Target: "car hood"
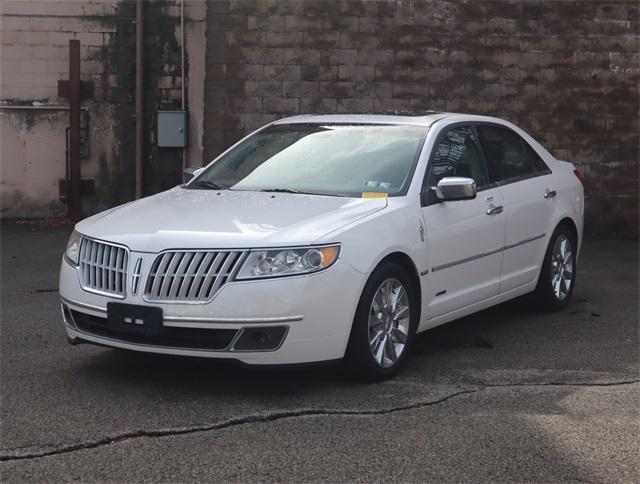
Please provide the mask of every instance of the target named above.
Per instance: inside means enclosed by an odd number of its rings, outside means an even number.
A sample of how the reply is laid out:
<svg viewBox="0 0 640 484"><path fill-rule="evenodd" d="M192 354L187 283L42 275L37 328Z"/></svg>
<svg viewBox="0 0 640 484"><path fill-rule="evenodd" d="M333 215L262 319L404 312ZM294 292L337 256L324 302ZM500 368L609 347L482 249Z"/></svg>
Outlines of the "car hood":
<svg viewBox="0 0 640 484"><path fill-rule="evenodd" d="M136 251L155 252L171 248L179 249L204 248L253 248L311 244L325 235L386 207L386 199L367 199L295 194L224 190L220 191L187 189L177 187L165 192L117 207L85 219L76 226L80 233L90 237L123 244Z"/></svg>

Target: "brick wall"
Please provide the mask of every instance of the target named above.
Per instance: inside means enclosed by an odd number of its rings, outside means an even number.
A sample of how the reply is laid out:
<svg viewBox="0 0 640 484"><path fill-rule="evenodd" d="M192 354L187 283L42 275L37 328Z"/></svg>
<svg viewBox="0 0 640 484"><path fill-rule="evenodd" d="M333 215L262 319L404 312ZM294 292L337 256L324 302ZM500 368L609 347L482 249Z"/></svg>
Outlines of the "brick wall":
<svg viewBox="0 0 640 484"><path fill-rule="evenodd" d="M250 0L209 2L207 13L207 54L205 100L205 158L209 160L248 131L277 118L298 113L337 112L363 112L375 110L431 109L503 116L524 128L551 150L556 157L574 162L586 174L587 226L591 233L638 237L639 82L640 72L638 1L541 1L341 0Z"/></svg>

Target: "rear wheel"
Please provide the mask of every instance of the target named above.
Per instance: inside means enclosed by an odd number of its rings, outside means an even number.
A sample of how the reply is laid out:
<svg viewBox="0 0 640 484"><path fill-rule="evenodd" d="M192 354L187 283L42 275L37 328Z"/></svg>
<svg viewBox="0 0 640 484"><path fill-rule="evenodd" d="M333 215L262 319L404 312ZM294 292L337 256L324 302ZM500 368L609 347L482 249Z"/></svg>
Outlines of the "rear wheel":
<svg viewBox="0 0 640 484"><path fill-rule="evenodd" d="M400 266L389 261L375 269L364 288L356 313L345 358L345 363L352 374L366 381L379 381L393 376L399 369L407 357L408 350L417 326L418 308L415 291L407 272Z"/></svg>
<svg viewBox="0 0 640 484"><path fill-rule="evenodd" d="M544 308L550 310L560 310L567 306L572 296L574 288L576 275L576 242L572 232L566 225L560 225L556 229L549 243L534 296L535 302Z"/></svg>

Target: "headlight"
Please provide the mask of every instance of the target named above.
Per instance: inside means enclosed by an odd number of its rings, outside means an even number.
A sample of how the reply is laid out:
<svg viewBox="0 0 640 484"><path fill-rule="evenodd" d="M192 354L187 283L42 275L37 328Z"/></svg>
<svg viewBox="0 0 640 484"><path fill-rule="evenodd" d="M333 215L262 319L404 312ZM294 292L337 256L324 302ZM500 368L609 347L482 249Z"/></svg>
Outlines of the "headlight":
<svg viewBox="0 0 640 484"><path fill-rule="evenodd" d="M327 268L334 264L338 257L339 251L338 245L321 247L313 247L267 250L257 250L250 253L236 277L237 280L273 277L304 274L316 272Z"/></svg>
<svg viewBox="0 0 640 484"><path fill-rule="evenodd" d="M67 261L74 266L78 265L80 246L82 238L80 234L74 230L69 239L67 245L64 256Z"/></svg>

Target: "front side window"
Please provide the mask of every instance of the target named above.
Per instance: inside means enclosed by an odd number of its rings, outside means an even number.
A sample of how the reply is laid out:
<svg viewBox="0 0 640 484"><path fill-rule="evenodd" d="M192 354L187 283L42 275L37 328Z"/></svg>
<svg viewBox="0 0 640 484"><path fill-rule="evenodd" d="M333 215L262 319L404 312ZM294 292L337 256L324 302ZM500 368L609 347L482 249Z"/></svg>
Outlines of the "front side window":
<svg viewBox="0 0 640 484"><path fill-rule="evenodd" d="M430 158L427 182L427 187L435 187L440 180L445 177L461 177L472 178L476 183L477 188L488 184L488 177L480 156L477 144L474 140L473 128L466 126L449 129L439 138Z"/></svg>
<svg viewBox="0 0 640 484"><path fill-rule="evenodd" d="M495 126L480 126L479 131L487 156L487 165L491 182L502 182L530 176L539 173L547 171L547 167L537 154L519 135L508 129Z"/></svg>
<svg viewBox="0 0 640 484"><path fill-rule="evenodd" d="M410 183L418 156L428 129L424 126L392 125L302 124L287 124L267 127L249 138L216 161L188 186L192 188L215 186L234 190L269 191L288 191L335 196L360 197L367 192L385 193L389 196L404 195Z"/></svg>

